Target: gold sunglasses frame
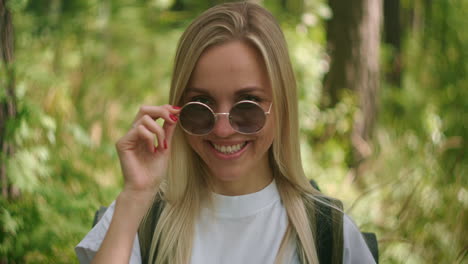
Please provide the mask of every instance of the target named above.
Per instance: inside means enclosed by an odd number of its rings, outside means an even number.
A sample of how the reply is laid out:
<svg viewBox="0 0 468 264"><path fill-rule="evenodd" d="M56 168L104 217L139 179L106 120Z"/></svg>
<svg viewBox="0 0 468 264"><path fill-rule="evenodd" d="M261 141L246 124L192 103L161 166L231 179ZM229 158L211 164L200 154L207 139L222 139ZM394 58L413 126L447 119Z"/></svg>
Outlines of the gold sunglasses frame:
<svg viewBox="0 0 468 264"><path fill-rule="evenodd" d="M235 131L240 134L247 135L253 135L258 133L264 128L266 121L266 119L270 113L273 102L271 102L268 111L264 111L264 110L260 104L254 101L250 100L241 100L233 105L230 110L229 112L225 112L215 113L212 109L211 107L206 104L200 102L192 101L194 102L189 102L182 106L181 111L182 112L184 108L190 105L195 105L193 104L201 105L209 109L212 114L214 117L214 124L213 126L207 133L203 134L195 134L185 129L183 125L180 123L181 128L187 133L194 136L203 136L207 135L212 132L213 129L215 125L218 120L218 115L224 115L228 117L231 128ZM234 128L231 122L230 114L235 107L242 103L250 103L255 105L261 109L265 116L265 122L261 128L257 131L252 133L247 133L241 132Z"/></svg>

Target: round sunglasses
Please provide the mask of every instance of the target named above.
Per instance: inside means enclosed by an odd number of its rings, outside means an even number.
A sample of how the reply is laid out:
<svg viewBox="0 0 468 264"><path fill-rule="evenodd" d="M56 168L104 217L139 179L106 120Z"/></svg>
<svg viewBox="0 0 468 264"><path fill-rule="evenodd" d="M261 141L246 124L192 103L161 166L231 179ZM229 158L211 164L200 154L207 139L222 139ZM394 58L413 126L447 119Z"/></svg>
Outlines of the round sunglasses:
<svg viewBox="0 0 468 264"><path fill-rule="evenodd" d="M241 134L254 134L259 132L264 126L266 122L266 118L270 113L272 102L267 112L265 112L259 104L253 101L247 100L242 100L233 105L229 113L216 113L206 104L199 102L190 102L184 105L181 110L179 116L180 124L183 130L189 134L194 135L201 136L209 134L213 130L219 115L226 115L229 119L231 127L237 132Z"/></svg>

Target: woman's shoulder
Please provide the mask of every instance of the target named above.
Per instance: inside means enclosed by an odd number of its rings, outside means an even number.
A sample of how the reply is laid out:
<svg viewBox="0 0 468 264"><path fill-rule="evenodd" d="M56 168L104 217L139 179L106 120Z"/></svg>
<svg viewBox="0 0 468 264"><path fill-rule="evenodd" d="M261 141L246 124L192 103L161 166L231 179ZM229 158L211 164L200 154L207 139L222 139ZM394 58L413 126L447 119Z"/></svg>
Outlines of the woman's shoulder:
<svg viewBox="0 0 468 264"><path fill-rule="evenodd" d="M115 203L115 199L107 208L103 214L97 222L93 227L79 243L75 248L75 252L80 263L82 264L86 263L90 263L92 259L100 247L103 241L108 229L114 213ZM134 264L141 263L140 249L138 241L138 237L137 235L132 249L130 263Z"/></svg>

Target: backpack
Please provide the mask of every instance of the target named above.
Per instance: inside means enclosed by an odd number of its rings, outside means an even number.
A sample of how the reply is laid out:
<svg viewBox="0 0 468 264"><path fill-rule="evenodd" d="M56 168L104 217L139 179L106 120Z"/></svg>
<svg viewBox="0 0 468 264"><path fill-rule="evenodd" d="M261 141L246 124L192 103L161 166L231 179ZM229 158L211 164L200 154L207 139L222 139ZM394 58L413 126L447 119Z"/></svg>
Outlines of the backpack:
<svg viewBox="0 0 468 264"><path fill-rule="evenodd" d="M341 201L330 198L323 198L323 203L314 201L315 208L306 204L306 209L313 232L319 263L324 264L338 264L342 263L343 257L343 208ZM149 211L145 221L141 222L138 232L142 261L143 264L149 263L149 250L152 240L154 231L161 213L165 205L165 201L161 200L156 200ZM377 264L378 262L378 245L376 237L374 233L361 232ZM104 213L107 208L102 206L96 213L93 226L97 223ZM297 243L297 247L300 263L307 263L301 253L302 247L300 243ZM315 188L320 191L315 181L311 180L311 185ZM327 206L332 205L340 210ZM158 244L155 248L157 252Z"/></svg>

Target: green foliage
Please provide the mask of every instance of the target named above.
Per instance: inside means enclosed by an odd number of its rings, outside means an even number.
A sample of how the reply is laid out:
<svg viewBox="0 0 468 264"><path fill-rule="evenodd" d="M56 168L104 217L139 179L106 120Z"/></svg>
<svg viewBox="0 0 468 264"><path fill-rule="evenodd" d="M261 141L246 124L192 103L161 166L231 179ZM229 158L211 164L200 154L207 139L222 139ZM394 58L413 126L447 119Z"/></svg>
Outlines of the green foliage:
<svg viewBox="0 0 468 264"><path fill-rule="evenodd" d="M198 12L212 4L206 1L188 1L66 0L30 1L9 1L9 7L13 10L16 36L15 64L19 117L8 124L8 140L17 145L16 155L7 161L9 180L21 190L21 197L13 199L0 198L0 255L12 263L64 263L77 262L73 249L90 229L94 211L101 205L108 205L118 194L121 184L120 168L114 144L128 129L140 104L166 104L176 42L183 29ZM325 47L324 21L332 15L323 1L304 1L304 15L298 17L284 11L278 1L264 1L279 19L287 38L298 81L302 156L307 176L316 179L325 193L342 199L351 214L365 231L378 232L382 263L444 263L461 262L467 246L466 230L468 201L466 148L468 96L467 61L468 33L462 30L466 25L464 14L468 9L466 1L403 2L406 12L413 12L415 19L422 22L408 30L403 52L404 70L402 87L394 87L383 80L380 95L379 121L375 132L372 156L366 161L359 185L354 183L348 160L351 150L349 139L357 106L354 94L348 91L334 108L321 110L322 78L329 67ZM5 72L0 71L0 86L5 87Z"/></svg>
<svg viewBox="0 0 468 264"><path fill-rule="evenodd" d="M468 9L467 1L437 1L424 5L419 0L413 5L407 5L408 10L414 12L414 19L422 23L417 23L408 31L403 51L404 69L402 87L395 87L384 83L381 92L381 108L379 125L374 143L378 149L369 164L365 179L369 186L370 195L362 200L358 215L367 215L367 222L375 227L381 240L380 245L383 250L382 261L390 263L461 263L466 260L468 241L466 237L467 209L468 159L466 155L468 130L467 129L468 90L467 53L464 47L468 47L468 34L459 30L467 26L465 14ZM370 205L375 214L366 214Z"/></svg>
<svg viewBox="0 0 468 264"><path fill-rule="evenodd" d="M96 208L110 203L118 193L120 184L120 169L114 146L117 139L124 134L140 104L160 104L166 101L175 43L182 29L165 28L159 35L158 24L144 24L141 15L152 16L143 4L123 7L123 3L108 6L98 1L75 1L78 6L68 1L50 1L59 6L57 10L50 10L46 4L38 6L35 0L15 9L16 51L16 72L19 116L8 125L8 141L15 142L17 151L12 159L6 161L10 182L20 189L21 194L18 199L0 199L0 222L2 226L0 240L0 255L13 263L64 263L77 262L73 248L89 230Z"/></svg>
<svg viewBox="0 0 468 264"><path fill-rule="evenodd" d="M467 126L468 93L467 62L468 33L459 30L467 26L464 13L468 10L467 1L438 1L425 4L417 0L415 4L406 4L404 12L414 12L415 25L408 26L403 47L403 81L401 87L396 87L383 80L380 95L379 119L372 144L374 151L372 155L363 165L362 179L355 181L353 171L349 170L347 158L351 151L349 139L354 115L357 109L355 98L351 92L343 95L340 103L332 109L320 109L321 87L320 82L323 71L319 66L325 64L321 38L314 38L320 49L314 48L314 39L288 36L293 48L293 58L301 92L300 104L303 159L307 174L318 181L326 193L344 200L347 210L365 230L378 233L382 263L461 263L467 259L467 244L466 231L468 200L468 162L466 154L468 133ZM386 69L388 63L384 56L382 68ZM388 47L383 47L384 55L391 54L386 52Z"/></svg>

